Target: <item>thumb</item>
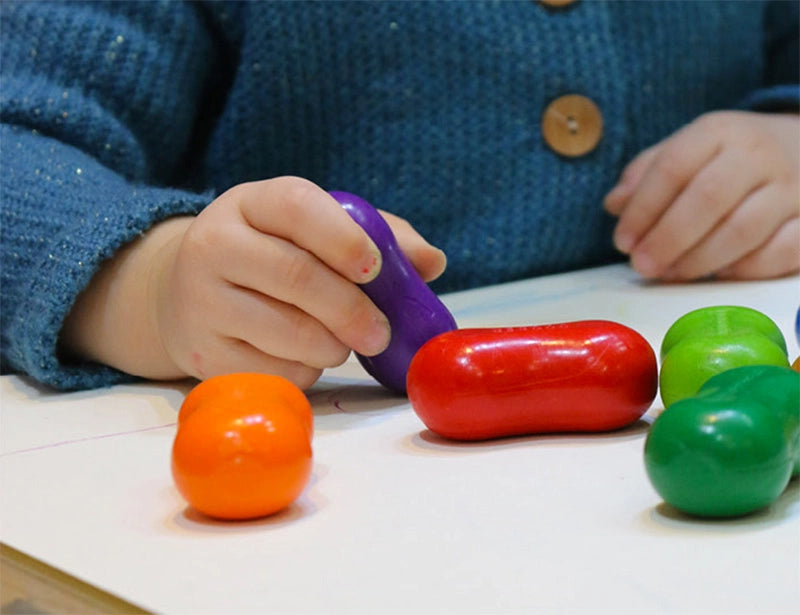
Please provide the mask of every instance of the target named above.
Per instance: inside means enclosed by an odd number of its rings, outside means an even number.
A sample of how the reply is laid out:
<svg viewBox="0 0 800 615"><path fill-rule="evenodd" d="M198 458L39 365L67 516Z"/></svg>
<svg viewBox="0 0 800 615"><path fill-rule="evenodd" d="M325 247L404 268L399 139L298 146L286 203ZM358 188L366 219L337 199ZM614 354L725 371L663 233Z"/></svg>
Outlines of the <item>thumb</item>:
<svg viewBox="0 0 800 615"><path fill-rule="evenodd" d="M445 270L447 261L445 253L428 242L403 218L381 210L382 215L389 225L401 249L422 279L426 282L430 282L438 278Z"/></svg>

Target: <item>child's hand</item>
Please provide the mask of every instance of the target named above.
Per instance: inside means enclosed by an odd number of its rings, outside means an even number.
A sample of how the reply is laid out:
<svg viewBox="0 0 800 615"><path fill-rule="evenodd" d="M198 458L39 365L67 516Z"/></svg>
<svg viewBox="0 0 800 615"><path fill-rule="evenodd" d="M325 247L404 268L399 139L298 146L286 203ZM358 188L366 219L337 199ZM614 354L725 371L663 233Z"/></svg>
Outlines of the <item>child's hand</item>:
<svg viewBox="0 0 800 615"><path fill-rule="evenodd" d="M367 235L332 197L311 182L294 178L282 178L240 185L220 196L195 219L187 229L160 293L159 329L168 353L183 372L203 378L217 373L235 371L262 371L284 375L302 386L309 386L323 370L346 361L351 348L367 356L379 353L390 343L389 321L356 285L374 279L381 267L380 252ZM442 254L424 242L409 225L394 219L400 242L424 265L428 276L442 272Z"/></svg>
<svg viewBox="0 0 800 615"><path fill-rule="evenodd" d="M800 270L800 198L798 178L800 171L800 120L797 115L772 115L743 112L716 112L701 117L658 144L644 151L629 164L616 187L605 198L605 209L620 218L613 237L619 251L630 254L632 266L644 276L669 280L689 280L713 274L723 278L763 278L780 276Z"/></svg>
<svg viewBox="0 0 800 615"><path fill-rule="evenodd" d="M192 376L202 379L218 374L239 371L268 372L286 377L305 389L326 369L345 362L351 348L367 356L379 353L389 344L389 322L357 285L375 278L381 268L380 252L367 235L329 194L307 180L287 177L239 185L221 195L198 216L174 218L156 226L138 242L120 252L97 276L65 325L65 342L75 353L148 378L163 379ZM424 241L404 220L386 214L400 245L427 281L444 271L444 254ZM125 327L102 325L123 322Z"/></svg>

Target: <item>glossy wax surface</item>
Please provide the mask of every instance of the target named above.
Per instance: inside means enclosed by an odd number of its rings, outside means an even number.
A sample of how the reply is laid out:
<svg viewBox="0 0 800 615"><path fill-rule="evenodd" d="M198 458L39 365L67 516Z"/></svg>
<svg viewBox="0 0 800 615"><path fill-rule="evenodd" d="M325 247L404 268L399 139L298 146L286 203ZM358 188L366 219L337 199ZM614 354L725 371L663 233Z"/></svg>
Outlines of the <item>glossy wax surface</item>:
<svg viewBox="0 0 800 615"><path fill-rule="evenodd" d="M581 321L539 326L485 329L464 329L443 334L428 342L412 361L408 377L408 393L413 408L429 429L445 437L464 440L476 440L522 434L613 430L633 423L646 412L655 397L657 384L657 365L654 351L646 340L634 330L610 321Z"/></svg>
<svg viewBox="0 0 800 615"><path fill-rule="evenodd" d="M789 365L785 340L779 328L768 316L754 309L737 306L711 306L689 312L674 322L664 336L661 347L660 393L666 408L681 399L694 395L707 380L716 374L740 366L761 364L783 366Z"/></svg>
<svg viewBox="0 0 800 615"><path fill-rule="evenodd" d="M373 280L360 286L364 291L389 320L391 328L391 339L388 347L380 354L370 357L357 354L358 359L370 375L389 389L401 393L406 392L406 377L412 357L423 344L436 335L457 328L455 320L447 308L419 275L398 245L389 226L377 210L364 199L346 192L335 191L330 193L367 233L379 248L382 258L381 270Z"/></svg>
<svg viewBox="0 0 800 615"><path fill-rule="evenodd" d="M666 502L687 513L702 516L737 516L757 510L771 503L783 492L791 477L800 471L800 374L786 367L761 365L737 367L710 378L695 396L680 400L665 410L653 424L646 440L644 457L647 473L654 487Z"/></svg>
<svg viewBox="0 0 800 615"><path fill-rule="evenodd" d="M221 519L247 519L269 515L284 509L300 495L310 479L313 465L312 441L313 433L313 414L307 398L294 384L279 376L251 373L234 373L207 379L192 389L183 402L178 418L178 426L172 448L171 469L176 488L190 505L202 514Z"/></svg>
<svg viewBox="0 0 800 615"><path fill-rule="evenodd" d="M799 306L795 319L795 335L799 345L800 343L800 308Z"/></svg>

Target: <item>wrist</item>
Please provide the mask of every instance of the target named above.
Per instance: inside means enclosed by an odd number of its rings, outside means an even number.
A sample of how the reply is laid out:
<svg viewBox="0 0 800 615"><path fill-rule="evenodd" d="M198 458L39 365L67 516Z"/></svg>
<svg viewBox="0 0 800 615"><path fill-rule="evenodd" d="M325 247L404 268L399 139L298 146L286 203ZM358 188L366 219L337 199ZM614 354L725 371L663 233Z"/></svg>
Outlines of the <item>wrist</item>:
<svg viewBox="0 0 800 615"><path fill-rule="evenodd" d="M147 261L146 278L146 314L148 321L146 328L151 351L152 367L146 377L163 380L183 378L189 375L180 366L167 344L168 335L167 314L171 295L172 273L180 245L187 230L194 220L194 217L178 217L167 220L153 229L153 235L145 257Z"/></svg>
<svg viewBox="0 0 800 615"><path fill-rule="evenodd" d="M130 374L150 379L165 380L185 377L168 353L162 341L158 323L158 307L165 294L165 281L181 239L193 218L189 217L175 217L158 224L140 238L123 247L101 267L79 297L65 321L61 336L61 344L69 357L105 364Z"/></svg>

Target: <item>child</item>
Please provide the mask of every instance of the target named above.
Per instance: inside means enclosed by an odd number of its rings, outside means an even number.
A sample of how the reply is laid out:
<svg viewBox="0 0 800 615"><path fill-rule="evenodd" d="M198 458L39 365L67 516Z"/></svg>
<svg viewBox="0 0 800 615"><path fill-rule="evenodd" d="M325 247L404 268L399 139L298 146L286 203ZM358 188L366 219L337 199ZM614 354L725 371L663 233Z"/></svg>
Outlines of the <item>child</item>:
<svg viewBox="0 0 800 615"><path fill-rule="evenodd" d="M383 209L415 268L441 292L610 263L625 255L644 277L687 281L698 277L759 278L793 274L800 268L798 2L373 2L47 3L5 2L0 6L3 41L1 96L2 128L2 367L64 390L102 386L135 378L168 379L245 370L283 374L305 388L354 349L365 354L379 353L391 335L385 318L357 287L380 270L375 247L326 191L350 190Z"/></svg>

